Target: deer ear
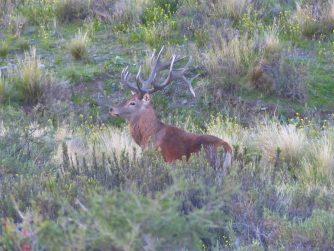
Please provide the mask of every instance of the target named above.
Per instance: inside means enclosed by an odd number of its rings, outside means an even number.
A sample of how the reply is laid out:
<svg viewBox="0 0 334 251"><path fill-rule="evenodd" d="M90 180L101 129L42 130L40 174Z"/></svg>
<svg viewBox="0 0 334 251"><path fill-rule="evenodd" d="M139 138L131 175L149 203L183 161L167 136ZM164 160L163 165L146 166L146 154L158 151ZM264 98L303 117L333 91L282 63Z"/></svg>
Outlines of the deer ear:
<svg viewBox="0 0 334 251"><path fill-rule="evenodd" d="M149 93L145 93L143 97L143 101L149 103L151 99L150 94Z"/></svg>

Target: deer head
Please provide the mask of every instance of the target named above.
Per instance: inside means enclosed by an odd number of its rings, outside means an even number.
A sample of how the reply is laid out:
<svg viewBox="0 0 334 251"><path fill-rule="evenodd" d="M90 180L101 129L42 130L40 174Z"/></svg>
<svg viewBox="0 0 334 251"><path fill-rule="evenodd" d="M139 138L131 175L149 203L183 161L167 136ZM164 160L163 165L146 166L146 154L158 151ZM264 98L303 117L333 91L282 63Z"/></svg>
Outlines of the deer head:
<svg viewBox="0 0 334 251"><path fill-rule="evenodd" d="M118 106L110 109L110 114L113 116L120 116L130 121L142 114L142 112L151 107L150 102L150 94L162 90L174 81L178 80L188 85L189 89L195 98L195 93L192 86L192 82L197 76L189 80L186 78L185 73L190 65L192 60L190 56L188 63L182 68L174 69L174 64L185 58L174 55L166 62L161 62L161 56L164 48L162 47L158 54L154 51L151 58L151 69L148 78L144 80L141 73L141 68L140 66L134 82L130 80L130 74L128 70L128 67L124 68L121 74L121 83L132 91L132 95L130 99L122 103ZM160 73L165 70L169 70L167 76L161 80Z"/></svg>

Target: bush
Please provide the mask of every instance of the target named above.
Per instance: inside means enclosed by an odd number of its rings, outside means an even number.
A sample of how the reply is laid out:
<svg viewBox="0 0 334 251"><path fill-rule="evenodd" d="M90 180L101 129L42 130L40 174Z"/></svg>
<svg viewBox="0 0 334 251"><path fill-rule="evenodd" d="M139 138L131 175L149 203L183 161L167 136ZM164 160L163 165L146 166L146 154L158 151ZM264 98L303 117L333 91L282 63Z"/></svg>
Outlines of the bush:
<svg viewBox="0 0 334 251"><path fill-rule="evenodd" d="M301 5L302 4L297 4L297 7L293 17L293 21L297 23L300 27L300 29L303 35L310 38L323 34L327 35L332 33L334 26L334 1L315 2L314 3Z"/></svg>
<svg viewBox="0 0 334 251"><path fill-rule="evenodd" d="M197 62L204 67L208 74L210 79L217 83L217 87L230 88L240 88L241 84L240 79L247 74L257 55L255 41L247 36L235 37L228 41L218 34L218 37L209 45L207 50L203 53L197 55Z"/></svg>
<svg viewBox="0 0 334 251"><path fill-rule="evenodd" d="M306 63L302 63L294 62L286 56L287 52L282 51L275 54L270 53L270 54L260 59L260 60L254 67L251 71L250 76L250 81L253 86L269 94L274 94L281 97L287 98L291 100L296 102L303 103L307 100L307 91L305 82L308 80L308 66ZM266 48L265 52L268 53L268 48ZM275 50L278 48L276 46ZM269 49L272 50L273 48Z"/></svg>
<svg viewBox="0 0 334 251"><path fill-rule="evenodd" d="M89 43L88 32L82 33L80 29L75 35L73 39L69 42L68 48L72 56L75 60L79 60L87 58L88 54L87 48Z"/></svg>
<svg viewBox="0 0 334 251"><path fill-rule="evenodd" d="M116 31L125 31L141 23L141 18L143 14L144 11L150 2L150 0L118 0L120 1L116 1L113 7L112 17L113 26Z"/></svg>
<svg viewBox="0 0 334 251"><path fill-rule="evenodd" d="M250 4L250 0L220 0L216 1L211 1L212 3L211 4L212 12L215 17L226 17L236 21L240 19L243 15L245 12L249 11Z"/></svg>
<svg viewBox="0 0 334 251"><path fill-rule="evenodd" d="M62 22L68 22L79 19L84 19L89 15L90 11L90 0L61 0L56 2L55 7L55 14L58 20Z"/></svg>

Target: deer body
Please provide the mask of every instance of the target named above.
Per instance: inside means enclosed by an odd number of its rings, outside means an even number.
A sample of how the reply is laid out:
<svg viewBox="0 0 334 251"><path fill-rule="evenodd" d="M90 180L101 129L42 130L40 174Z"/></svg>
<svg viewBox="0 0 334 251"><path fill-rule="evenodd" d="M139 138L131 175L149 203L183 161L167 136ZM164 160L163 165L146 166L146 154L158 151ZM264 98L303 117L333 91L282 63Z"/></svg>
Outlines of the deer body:
<svg viewBox="0 0 334 251"><path fill-rule="evenodd" d="M181 160L184 155L188 161L192 153L198 153L202 148L211 153L214 160L216 157L218 147L223 147L225 152L225 158L223 166L225 168L230 165L232 154L232 149L228 143L212 135L204 135L191 133L179 128L165 124L158 119L150 102L149 94L145 94L142 100L136 93L130 100L118 107L112 109L110 113L114 116L121 116L127 119L129 123L130 130L132 137L136 143L145 149L151 144L160 151L163 157L166 162L172 162L176 160ZM209 160L212 162L211 157Z"/></svg>
<svg viewBox="0 0 334 251"><path fill-rule="evenodd" d="M223 168L230 166L232 158L232 149L228 143L223 140L211 135L204 135L187 132L179 128L162 123L157 117L151 103L150 94L163 89L174 80L179 80L185 83L189 86L191 93L195 96L194 90L191 85L192 80L188 80L185 76L186 69L190 65L191 59L184 68L175 70L173 68L174 63L179 62L183 58L178 58L174 54L169 61L162 63L160 59L163 47L156 57L155 51L151 59L151 72L147 80L143 80L140 68L136 78L136 83L129 81L129 73L126 67L122 72L121 77L121 82L133 92L132 97L115 108L109 109L112 116L120 116L126 119L129 123L131 135L136 143L145 149L151 144L160 151L163 157L166 162L172 162L176 160L181 160L184 155L188 161L192 153L197 153L203 148L205 149L209 160L212 164L216 163L217 157L217 147L223 147L225 154ZM158 72L169 69L167 78L159 86L157 80Z"/></svg>

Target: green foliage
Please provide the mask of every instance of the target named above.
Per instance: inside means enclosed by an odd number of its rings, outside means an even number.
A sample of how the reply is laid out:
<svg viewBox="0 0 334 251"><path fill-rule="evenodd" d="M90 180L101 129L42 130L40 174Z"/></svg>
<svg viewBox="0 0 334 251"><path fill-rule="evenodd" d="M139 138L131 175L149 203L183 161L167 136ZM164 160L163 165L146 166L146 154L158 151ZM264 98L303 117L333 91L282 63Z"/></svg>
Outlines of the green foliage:
<svg viewBox="0 0 334 251"><path fill-rule="evenodd" d="M166 21L170 18L171 14L172 13L167 12L166 14L165 10L161 7L152 5L154 6L147 7L144 11L142 19L143 19L143 24L147 26L155 25L161 22Z"/></svg>
<svg viewBox="0 0 334 251"><path fill-rule="evenodd" d="M169 13L174 14L177 10L178 5L180 1L178 0L154 0L153 2L155 6L157 6L161 7L164 11L165 13Z"/></svg>

